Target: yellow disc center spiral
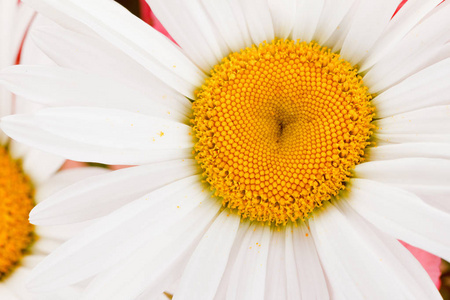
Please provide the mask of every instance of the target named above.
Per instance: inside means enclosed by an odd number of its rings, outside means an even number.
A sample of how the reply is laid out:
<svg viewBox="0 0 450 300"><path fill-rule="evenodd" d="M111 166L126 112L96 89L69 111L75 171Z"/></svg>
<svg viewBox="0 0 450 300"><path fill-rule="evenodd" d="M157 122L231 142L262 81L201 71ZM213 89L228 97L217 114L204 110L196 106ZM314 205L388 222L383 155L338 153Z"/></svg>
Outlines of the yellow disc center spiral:
<svg viewBox="0 0 450 300"><path fill-rule="evenodd" d="M370 103L371 97L354 67L327 48L314 43L296 42L289 40L277 40L270 43L265 43L231 54L214 67L205 83L197 92L193 107L193 126L197 140L195 147L196 159L204 171L204 176L217 196L223 201L223 205L238 212L243 218L279 224L305 219L318 206L335 196L343 189L351 174L350 170L357 164L361 162L372 131L373 108Z"/></svg>
<svg viewBox="0 0 450 300"><path fill-rule="evenodd" d="M33 194L33 189L29 180L23 173L21 168L17 162L11 159L7 151L4 147L0 146L0 281L12 272L26 252L33 240L33 226L29 223L28 219L29 211L34 207Z"/></svg>

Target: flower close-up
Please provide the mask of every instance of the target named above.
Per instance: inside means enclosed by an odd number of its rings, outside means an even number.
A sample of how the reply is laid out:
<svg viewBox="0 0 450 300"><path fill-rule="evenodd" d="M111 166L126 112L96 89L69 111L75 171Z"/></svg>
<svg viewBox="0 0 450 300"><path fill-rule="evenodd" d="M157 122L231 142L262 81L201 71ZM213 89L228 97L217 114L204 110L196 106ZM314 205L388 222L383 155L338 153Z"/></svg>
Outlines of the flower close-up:
<svg viewBox="0 0 450 300"><path fill-rule="evenodd" d="M71 160L131 167L84 179L49 196L30 212L30 223L45 227L91 221L91 225L57 249L34 269L28 288L38 293L82 283L86 284L82 299L157 299L167 292L175 299L436 299L442 298L427 273L399 240L450 261L450 205L450 55L450 2L411 0L400 3L390 0L295 1L255 0L210 1L148 0L149 7L173 39L168 38L111 0L26 0L31 7L56 22L57 26L44 26L31 32L35 44L59 66L19 65L0 70L0 84L17 95L50 107L32 113L2 117L0 128L14 140Z"/></svg>

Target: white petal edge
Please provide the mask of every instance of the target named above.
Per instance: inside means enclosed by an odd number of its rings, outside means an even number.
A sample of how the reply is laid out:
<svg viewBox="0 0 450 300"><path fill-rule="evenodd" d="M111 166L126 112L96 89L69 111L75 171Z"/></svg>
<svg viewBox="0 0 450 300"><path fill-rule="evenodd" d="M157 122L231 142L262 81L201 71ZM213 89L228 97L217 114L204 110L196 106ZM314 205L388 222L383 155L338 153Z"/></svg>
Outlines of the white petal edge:
<svg viewBox="0 0 450 300"><path fill-rule="evenodd" d="M287 299L287 285L288 277L290 281L292 279L287 276L286 268L285 245L285 232L286 228L271 228L271 238L267 262L266 278L264 298L267 299Z"/></svg>
<svg viewBox="0 0 450 300"><path fill-rule="evenodd" d="M323 8L325 4L325 0L307 1L309 0L298 0L297 3L296 15L294 20L295 22L292 29L291 38L294 40L300 39L308 43L313 40L314 34L316 30Z"/></svg>
<svg viewBox="0 0 450 300"><path fill-rule="evenodd" d="M187 299L185 300L195 299L202 300L213 299L215 295L228 261L230 252L238 230L240 222L239 216L231 214L227 211L223 211L217 218L202 238L189 260L181 278L180 284L173 298L175 300Z"/></svg>
<svg viewBox="0 0 450 300"><path fill-rule="evenodd" d="M253 42L253 44L258 45L264 41L271 42L275 37L274 27L272 21L269 9L269 4L264 0L240 0L239 3L245 19L247 24L247 27ZM248 48L252 45L247 45Z"/></svg>
<svg viewBox="0 0 450 300"><path fill-rule="evenodd" d="M218 215L221 206L213 201L206 201L190 214L141 247L134 253L112 270L105 273L93 280L86 290L84 300L134 299L145 291L148 298L153 299L167 289L173 281L179 277L194 249L205 232L213 221Z"/></svg>
<svg viewBox="0 0 450 300"><path fill-rule="evenodd" d="M346 15L351 9L354 4L355 4L355 0L336 0L334 1L324 1L324 5L322 9L321 15L316 28L313 38L315 40L320 44L323 45L333 33L337 28Z"/></svg>
<svg viewBox="0 0 450 300"><path fill-rule="evenodd" d="M434 106L408 112L377 120L372 123L377 127L376 134L424 134L428 133L433 134L447 134L450 130L450 105L445 105L441 106Z"/></svg>
<svg viewBox="0 0 450 300"><path fill-rule="evenodd" d="M37 205L30 213L30 223L41 225L50 225L65 224L79 222L104 216L112 212L122 206L154 190L181 179L197 174L199 171L196 167L196 162L188 159L186 160L178 160L133 167L123 169L82 180L52 195L43 202ZM43 198L38 191L38 199Z"/></svg>
<svg viewBox="0 0 450 300"><path fill-rule="evenodd" d="M202 5L203 5L216 26L231 52L236 52L252 44L252 40L248 31L245 18L239 6L239 2L235 0L228 1L214 0L202 0Z"/></svg>
<svg viewBox="0 0 450 300"><path fill-rule="evenodd" d="M297 7L297 1L293 0L281 0L283 1L275 0L269 0L268 3L273 24L275 36L283 39L288 38L292 31L295 23L295 19Z"/></svg>
<svg viewBox="0 0 450 300"><path fill-rule="evenodd" d="M354 17L352 17L350 28L344 39L342 47L340 50L340 56L354 65L357 65L373 45L389 22L398 4L396 1L387 0L377 1L366 0L360 2Z"/></svg>
<svg viewBox="0 0 450 300"><path fill-rule="evenodd" d="M372 147L367 149L366 153L366 157L367 161L372 161L387 160L407 158L412 158L416 157L421 158L435 158L450 159L450 144L438 143L404 143L400 144L395 144L378 146Z"/></svg>
<svg viewBox="0 0 450 300"><path fill-rule="evenodd" d="M450 34L447 29L450 25L450 20L448 16L450 13L450 5L446 2L442 2L433 12L430 16L426 18L409 32L401 42L390 50L386 55L365 74L363 78L365 83L369 88L369 93L380 93L423 69L449 57L450 44L446 44L450 38Z"/></svg>
<svg viewBox="0 0 450 300"><path fill-rule="evenodd" d="M65 159L60 156L55 155L35 149L31 149L23 159L22 163L22 167L24 171L31 179L34 184L39 185L47 180L58 171L63 164Z"/></svg>
<svg viewBox="0 0 450 300"><path fill-rule="evenodd" d="M77 168L62 170L56 173L46 181L39 185L36 191L35 197L35 201L39 204L45 199L53 194L58 192L71 185L79 181L84 180L90 177L104 174L112 172L108 169L99 167L80 167L82 168Z"/></svg>
<svg viewBox="0 0 450 300"><path fill-rule="evenodd" d="M390 50L415 26L420 23L420 20L436 7L442 0L436 0L424 1L420 0L408 0L392 19L389 25L375 44L369 51L368 55L364 59L361 64L360 69L361 72L365 71L371 67L384 57L389 50Z"/></svg>
<svg viewBox="0 0 450 300"><path fill-rule="evenodd" d="M209 193L205 193L198 180L198 176L191 176L161 188L118 209L87 228L75 237L71 239L46 258L43 263L34 269L32 278L29 287L36 291L43 291L62 286L79 282L107 269L125 259L135 251L156 236L162 233L201 206L203 201L209 197ZM205 201L204 207L210 203L217 204L213 201Z"/></svg>
<svg viewBox="0 0 450 300"><path fill-rule="evenodd" d="M88 0L75 1L71 0L26 0L33 8L57 22L61 22L61 17L66 16L70 19L74 19L88 27L112 44L127 54L167 84L189 98L193 98L193 93L196 87L201 86L204 75L180 50L177 46L164 36L132 14L116 2L107 0L98 0L94 1Z"/></svg>
<svg viewBox="0 0 450 300"><path fill-rule="evenodd" d="M346 212L342 213L333 204L326 204L322 211L309 220L311 231L323 266L330 284L332 291L348 299L391 299L422 299L413 294L410 285L411 281L404 278L407 274L397 260L381 241L371 231L366 222L361 219L357 222ZM383 285L383 289L378 288Z"/></svg>
<svg viewBox="0 0 450 300"><path fill-rule="evenodd" d="M0 85L0 117L2 117L8 115L12 113L12 96L10 92L7 89ZM2 131L0 129L0 143L1 145L5 145L7 143L8 139L7 135Z"/></svg>
<svg viewBox="0 0 450 300"><path fill-rule="evenodd" d="M348 203L361 215L383 231L414 246L422 249L448 260L450 259L450 235L447 229L450 225L450 214L448 214L428 205L415 195L404 190L384 184L369 180L353 178L351 182L350 190L346 196Z"/></svg>
<svg viewBox="0 0 450 300"><path fill-rule="evenodd" d="M227 290L229 285L230 279L231 274L235 264L241 246L243 242L247 235L247 233L250 227L250 222L241 222L240 227L239 225L238 231L235 238L235 241L231 250L228 262L215 296L214 299L221 300L226 299Z"/></svg>
<svg viewBox="0 0 450 300"><path fill-rule="evenodd" d="M157 117L170 119L180 122L186 122L190 110L174 103L170 106L162 102L138 92L111 78L55 66L30 66L20 65L10 67L5 69L0 72L0 84L2 84L15 94L30 100L35 101L48 106L86 106L119 109L136 113L140 113Z"/></svg>
<svg viewBox="0 0 450 300"><path fill-rule="evenodd" d="M251 224L241 244L232 269L229 280L226 295L227 299L246 299L253 300L264 299L265 295L265 291L262 287L264 286L267 274L267 261L271 236L270 227L258 224Z"/></svg>
<svg viewBox="0 0 450 300"><path fill-rule="evenodd" d="M401 159L366 162L356 166L354 172L356 178L367 179L393 185L397 185L401 184L408 185L424 185L432 187L435 186L448 186L450 175L450 160L426 158L404 158Z"/></svg>
<svg viewBox="0 0 450 300"><path fill-rule="evenodd" d="M180 0L146 0L158 19L169 33L173 37L190 59L206 73L209 73L211 69L225 57L230 51L227 46L221 35L216 28L213 20L210 18L202 5L201 1L197 0L187 2Z"/></svg>
<svg viewBox="0 0 450 300"><path fill-rule="evenodd" d="M151 162L190 157L193 144L190 127L182 124L159 118L148 117L144 115L112 109L69 107L67 108L52 108L44 109L32 115L17 115L4 117L0 123L1 129L16 140L27 145L77 161L89 161L109 164L134 165Z"/></svg>
<svg viewBox="0 0 450 300"><path fill-rule="evenodd" d="M179 106L186 110L190 110L192 105L188 99L163 82L155 75L150 72L141 65L124 53L106 41L97 37L79 33L56 26L44 26L32 31L30 34L34 42L38 45L41 50L60 66L63 67L88 73L95 74L99 77L113 78L130 88L141 93L154 101L161 103L174 108Z"/></svg>
<svg viewBox="0 0 450 300"><path fill-rule="evenodd" d="M361 235L365 237L371 248L376 250L379 253L384 256L383 261L390 270L390 274L393 274L403 287L407 289L416 299L426 299L430 298L440 299L440 295L435 285L426 271L418 260L397 240L375 228L354 211L344 198L340 201L335 202L335 205L341 212L349 222L353 224L353 228L359 231ZM414 298L410 296L408 299Z"/></svg>
<svg viewBox="0 0 450 300"><path fill-rule="evenodd" d="M320 263L315 243L309 229L306 224L301 223L296 225L289 225L286 229L286 257L291 257L292 264L288 264L288 260L286 258L286 266L288 281L288 291L292 291L288 296L289 300L301 299L305 300L310 299L329 299L329 294L324 272Z"/></svg>
<svg viewBox="0 0 450 300"><path fill-rule="evenodd" d="M433 106L444 105L450 104L450 83L448 79L450 76L450 57L437 63L409 77L403 81L375 97L372 101L373 105L376 109L376 118L384 118L411 111Z"/></svg>

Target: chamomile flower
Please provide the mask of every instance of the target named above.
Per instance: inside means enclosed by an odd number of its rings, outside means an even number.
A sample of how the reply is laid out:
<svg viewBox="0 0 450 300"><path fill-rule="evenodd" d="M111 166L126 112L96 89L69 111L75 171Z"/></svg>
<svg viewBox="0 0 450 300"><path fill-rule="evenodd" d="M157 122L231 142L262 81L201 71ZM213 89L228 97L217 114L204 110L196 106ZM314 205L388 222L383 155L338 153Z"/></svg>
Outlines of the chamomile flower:
<svg viewBox="0 0 450 300"><path fill-rule="evenodd" d="M36 268L30 287L46 291L92 278L82 299L153 299L173 286L174 299L438 299L440 295L423 269L398 239L450 260L449 209L446 199L450 193L450 138L449 76L450 5L446 2L410 0L393 16L398 4L392 1L214 1L148 0L154 12L176 42L169 40L109 0L28 0L31 5L66 28L57 30L43 29L35 34L37 44L61 67L21 66L2 71L0 81L15 93L55 107L32 114L2 118L1 128L14 139L74 160L137 166L84 180L53 195L31 211L31 222L41 225L63 224L98 219L96 223L60 247Z"/></svg>

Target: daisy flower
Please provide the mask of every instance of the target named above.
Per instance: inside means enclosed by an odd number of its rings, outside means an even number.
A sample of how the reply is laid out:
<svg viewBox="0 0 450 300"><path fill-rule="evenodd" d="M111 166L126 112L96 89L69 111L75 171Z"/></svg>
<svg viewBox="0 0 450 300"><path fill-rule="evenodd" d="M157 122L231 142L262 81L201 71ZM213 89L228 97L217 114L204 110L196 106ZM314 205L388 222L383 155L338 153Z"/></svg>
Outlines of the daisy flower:
<svg viewBox="0 0 450 300"><path fill-rule="evenodd" d="M31 114L2 118L1 127L7 134L21 142L75 160L116 164L137 165L79 182L48 198L31 212L31 222L40 225L66 224L96 219L96 223L57 249L36 268L29 287L44 291L91 279L82 299L154 299L166 290L174 291L174 299L435 299L441 297L425 271L398 239L450 260L449 207L447 198L450 194L450 117L449 2L409 0L394 16L398 3L390 0L294 1L214 1L148 0L151 7L176 44L110 0L27 0L34 8L64 26L59 29L42 28L34 34L37 43L60 67L19 66L6 69L0 74L0 81L13 92L54 107Z"/></svg>
<svg viewBox="0 0 450 300"><path fill-rule="evenodd" d="M53 193L78 180L85 177L105 173L105 171L91 168L67 171L54 175L64 162L63 158L26 147L10 139L0 130L0 299L5 300L41 300L79 299L81 289L77 287L69 287L57 290L51 293L36 295L28 291L25 286L32 268L51 252L84 226L84 224L64 226L45 227L34 226L28 222L28 215L34 205ZM26 32L35 14L33 10L24 6L16 1L0 0L0 67L5 67L19 62ZM17 99L5 89L0 86L0 116L9 115L15 111L22 112L32 109L24 102ZM25 56L27 60L32 60L33 56L30 52Z"/></svg>

